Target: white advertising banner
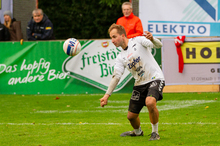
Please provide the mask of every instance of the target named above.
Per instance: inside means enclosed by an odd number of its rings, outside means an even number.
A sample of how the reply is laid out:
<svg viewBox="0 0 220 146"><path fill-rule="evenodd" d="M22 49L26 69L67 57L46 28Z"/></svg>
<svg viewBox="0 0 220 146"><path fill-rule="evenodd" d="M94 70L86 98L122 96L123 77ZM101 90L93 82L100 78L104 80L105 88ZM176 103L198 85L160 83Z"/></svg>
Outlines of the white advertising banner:
<svg viewBox="0 0 220 146"><path fill-rule="evenodd" d="M182 44L181 48L183 56L184 64L183 72L179 74L179 65L177 52L176 47L174 43L174 39L171 39L165 38L161 40L163 44L162 53L162 67L165 77L166 85L184 85L189 84L193 85L200 84L220 84L220 38L186 38L184 43Z"/></svg>
<svg viewBox="0 0 220 146"><path fill-rule="evenodd" d="M113 43L112 44L111 39L105 39L103 40L88 40L83 43L81 52L80 53L73 57L68 57L63 63L62 68L63 72L68 74L70 76L84 82L96 87L105 91L107 90L111 80L114 71L114 67L117 55L121 52L122 48L120 47L115 47ZM121 90L133 77L131 73L126 69L114 91L115 92ZM151 53L160 65L161 59L160 51L155 51L157 50L153 48Z"/></svg>
<svg viewBox="0 0 220 146"><path fill-rule="evenodd" d="M150 31L154 36L163 37L167 37L180 36L184 35L189 37L204 36L220 36L220 0L139 0L139 16L142 22L144 30Z"/></svg>
<svg viewBox="0 0 220 146"><path fill-rule="evenodd" d="M3 15L4 11L9 10L12 12L13 15L13 0L0 0L0 20L2 24L4 21L4 16Z"/></svg>
<svg viewBox="0 0 220 146"><path fill-rule="evenodd" d="M113 43L109 40L91 40L82 46L82 50L83 49L80 53L73 57L69 57L64 61L63 66L62 68L63 72L67 73L71 76L82 81L101 89L105 91L106 91L110 82L111 81L114 69L115 60L117 56L121 50L121 48L116 48ZM126 68L125 71L118 84L116 88L115 87L115 91L117 91L123 88L132 77L130 73Z"/></svg>

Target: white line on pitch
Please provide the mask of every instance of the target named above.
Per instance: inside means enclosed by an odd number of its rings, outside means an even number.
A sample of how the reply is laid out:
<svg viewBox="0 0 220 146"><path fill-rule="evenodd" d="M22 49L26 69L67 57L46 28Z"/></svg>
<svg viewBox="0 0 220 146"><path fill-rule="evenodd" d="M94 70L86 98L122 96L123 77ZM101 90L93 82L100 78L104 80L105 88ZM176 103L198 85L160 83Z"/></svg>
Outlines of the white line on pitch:
<svg viewBox="0 0 220 146"><path fill-rule="evenodd" d="M104 108L100 107L95 107L99 110L68 110L64 111L54 110L41 110L39 111L37 110L33 112L31 112L31 114L36 113L103 113L107 112L116 113L127 113L128 107L128 105L125 106L125 105L116 106L112 105L106 105ZM215 102L214 100L186 100L182 101L174 100L169 100L165 101L161 101L162 105L158 105L157 107L159 111L171 110L176 109L185 108L196 105L201 104ZM143 109L142 109L141 113L146 113L149 111L145 108ZM123 100L117 103L119 103L124 103ZM117 101L115 102L112 103L116 103L118 102Z"/></svg>
<svg viewBox="0 0 220 146"><path fill-rule="evenodd" d="M0 123L0 125L12 125L17 126L22 125L26 126L31 125L119 125L130 124L128 123L90 123L84 122L86 123L79 122L81 123ZM220 123L210 123L194 122L189 122L187 123L160 123L158 124L167 125L215 125L220 124ZM141 123L141 125L150 125L150 123Z"/></svg>

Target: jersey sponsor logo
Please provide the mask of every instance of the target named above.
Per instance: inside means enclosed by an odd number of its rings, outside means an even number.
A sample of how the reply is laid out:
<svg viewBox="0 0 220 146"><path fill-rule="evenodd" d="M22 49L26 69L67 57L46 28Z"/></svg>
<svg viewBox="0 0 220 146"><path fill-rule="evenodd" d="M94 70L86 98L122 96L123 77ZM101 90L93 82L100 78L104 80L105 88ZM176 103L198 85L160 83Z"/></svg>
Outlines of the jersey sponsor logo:
<svg viewBox="0 0 220 146"><path fill-rule="evenodd" d="M140 55L139 57L135 59L134 58L132 62L128 64L129 69L130 69L136 65L140 60Z"/></svg>
<svg viewBox="0 0 220 146"><path fill-rule="evenodd" d="M138 76L142 77L144 75L145 71L143 70L141 70L138 74Z"/></svg>
<svg viewBox="0 0 220 146"><path fill-rule="evenodd" d="M139 72L141 69L142 68L144 67L140 66L138 67L137 67L135 71Z"/></svg>

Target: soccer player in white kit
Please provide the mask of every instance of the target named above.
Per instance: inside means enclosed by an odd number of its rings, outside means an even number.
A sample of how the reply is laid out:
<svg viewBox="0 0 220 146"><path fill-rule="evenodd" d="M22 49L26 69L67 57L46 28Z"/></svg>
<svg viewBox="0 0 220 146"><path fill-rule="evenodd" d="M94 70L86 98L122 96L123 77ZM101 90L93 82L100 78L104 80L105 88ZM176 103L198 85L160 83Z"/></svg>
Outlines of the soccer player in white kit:
<svg viewBox="0 0 220 146"><path fill-rule="evenodd" d="M105 94L100 100L100 104L103 108L106 104L107 106L108 99L117 85L126 67L129 70L135 79L135 83L130 101L129 106L127 117L131 125L135 129L132 131L128 131L121 134L121 136L143 136L143 131L141 130L139 114L144 105L147 107L149 112L149 117L151 122L152 128L151 138L148 140L159 140L160 138L158 131L158 124L159 114L158 110L156 106L157 101L164 99L162 93L165 82L164 76L161 69L151 53L151 48L158 48L162 47L162 43L149 32L146 31L143 36L139 36L134 38L128 39L125 32L124 27L120 25L112 24L109 29L109 33L113 44L117 47L121 46L123 50L120 53L117 57L114 68L114 73L108 89Z"/></svg>

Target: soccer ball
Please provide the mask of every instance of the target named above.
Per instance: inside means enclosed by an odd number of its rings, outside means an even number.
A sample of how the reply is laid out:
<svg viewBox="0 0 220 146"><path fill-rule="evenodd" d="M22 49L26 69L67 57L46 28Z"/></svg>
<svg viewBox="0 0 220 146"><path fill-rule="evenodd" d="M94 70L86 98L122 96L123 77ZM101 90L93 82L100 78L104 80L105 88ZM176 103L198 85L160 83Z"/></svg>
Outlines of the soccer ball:
<svg viewBox="0 0 220 146"><path fill-rule="evenodd" d="M78 54L81 50L81 45L79 41L77 39L73 38L70 38L66 40L63 45L63 49L66 54L70 56L74 56Z"/></svg>

